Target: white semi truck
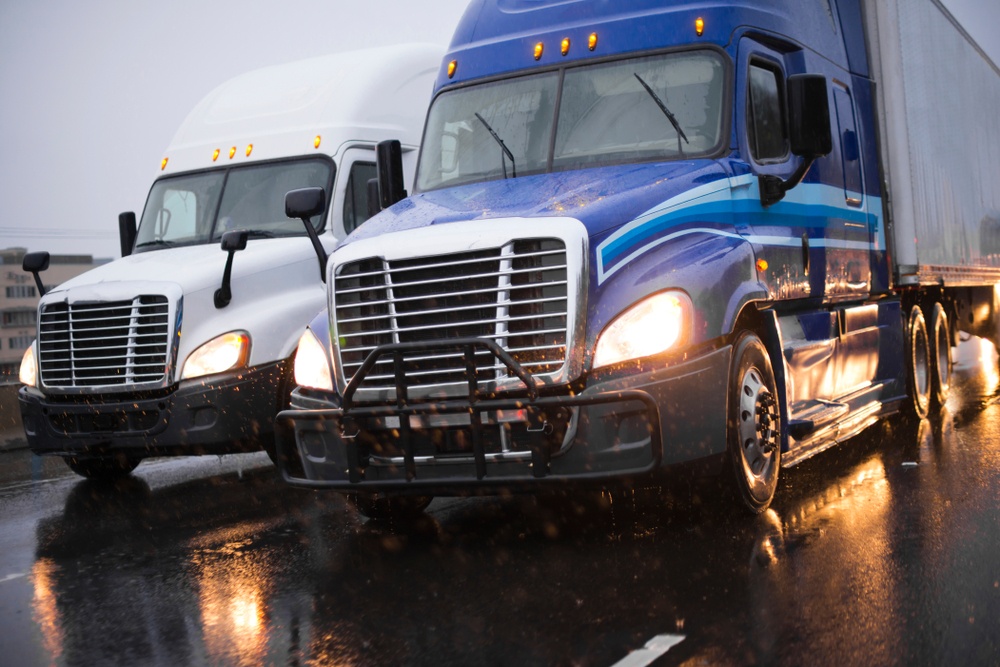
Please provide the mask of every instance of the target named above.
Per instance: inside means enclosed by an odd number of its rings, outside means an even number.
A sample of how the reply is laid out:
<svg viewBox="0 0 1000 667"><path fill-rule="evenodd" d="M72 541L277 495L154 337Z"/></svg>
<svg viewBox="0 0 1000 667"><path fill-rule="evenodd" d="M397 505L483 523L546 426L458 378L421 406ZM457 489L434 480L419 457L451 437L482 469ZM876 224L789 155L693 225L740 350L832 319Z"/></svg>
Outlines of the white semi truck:
<svg viewBox="0 0 1000 667"><path fill-rule="evenodd" d="M25 355L21 369L20 408L29 445L34 454L62 456L72 470L86 477L111 478L127 474L146 456L216 454L265 448L273 453L273 416L288 402L295 346L307 323L326 305L322 278L326 256L337 242L367 219L367 182L375 177L375 145L391 138L402 143L406 178L412 178L421 129L443 48L414 44L342 53L253 71L226 82L203 99L186 118L164 156L138 225L134 213L119 216L122 258L73 279L42 295L38 312L37 339ZM285 193L305 187L322 188L325 205L307 222L285 217ZM24 263L44 293L38 273L47 267L48 253L29 253Z"/></svg>

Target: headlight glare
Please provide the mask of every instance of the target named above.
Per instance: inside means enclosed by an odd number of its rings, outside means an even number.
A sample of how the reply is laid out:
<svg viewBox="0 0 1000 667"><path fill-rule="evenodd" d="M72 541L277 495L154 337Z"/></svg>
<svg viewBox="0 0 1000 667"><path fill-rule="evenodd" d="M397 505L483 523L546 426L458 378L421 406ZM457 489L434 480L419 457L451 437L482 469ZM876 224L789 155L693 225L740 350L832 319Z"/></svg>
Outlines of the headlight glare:
<svg viewBox="0 0 1000 667"><path fill-rule="evenodd" d="M185 379L189 379L223 372L246 365L249 358L250 348L250 335L244 332L229 332L213 339L200 346L190 355L184 365L181 377Z"/></svg>
<svg viewBox="0 0 1000 667"><path fill-rule="evenodd" d="M299 339L294 365L294 378L297 385L334 392L330 363L328 355L324 347L308 327Z"/></svg>
<svg viewBox="0 0 1000 667"><path fill-rule="evenodd" d="M19 370L19 381L25 385L35 387L37 386L37 367L35 357L35 343L33 342L24 352Z"/></svg>
<svg viewBox="0 0 1000 667"><path fill-rule="evenodd" d="M653 295L635 304L614 319L599 336L592 366L596 368L665 352L678 344L682 339L688 324L691 303L685 294L673 290Z"/></svg>

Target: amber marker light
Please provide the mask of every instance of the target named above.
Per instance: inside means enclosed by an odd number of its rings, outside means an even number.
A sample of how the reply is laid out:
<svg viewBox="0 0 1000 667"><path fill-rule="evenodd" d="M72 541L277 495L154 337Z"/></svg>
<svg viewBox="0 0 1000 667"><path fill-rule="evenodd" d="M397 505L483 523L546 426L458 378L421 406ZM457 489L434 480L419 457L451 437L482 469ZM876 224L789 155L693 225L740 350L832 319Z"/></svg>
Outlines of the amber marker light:
<svg viewBox="0 0 1000 667"><path fill-rule="evenodd" d="M315 150L319 148L321 144L321 135L316 135L313 142Z"/></svg>
<svg viewBox="0 0 1000 667"><path fill-rule="evenodd" d="M453 60L448 63L447 70L447 75L449 79L453 78L456 72L457 68L457 60Z"/></svg>
<svg viewBox="0 0 1000 667"><path fill-rule="evenodd" d="M164 157L161 162L161 170L163 170L166 168L169 159L166 157Z"/></svg>
<svg viewBox="0 0 1000 667"><path fill-rule="evenodd" d="M542 42L540 42L535 45L534 50L534 59L537 61L541 59L544 50L544 46Z"/></svg>
<svg viewBox="0 0 1000 667"><path fill-rule="evenodd" d="M229 154L229 158L232 159L235 155L237 150L238 149L234 146L230 148Z"/></svg>
<svg viewBox="0 0 1000 667"><path fill-rule="evenodd" d="M251 154L253 150L253 144L248 144L245 153L248 158Z"/></svg>
<svg viewBox="0 0 1000 667"><path fill-rule="evenodd" d="M759 272L764 272L768 270L769 265L766 260L761 258L756 261L756 267Z"/></svg>
<svg viewBox="0 0 1000 667"><path fill-rule="evenodd" d="M700 37L704 34L705 21L700 17L695 20L695 25L696 35Z"/></svg>
<svg viewBox="0 0 1000 667"><path fill-rule="evenodd" d="M564 57L568 54L570 47L570 38L564 38L561 43L561 53Z"/></svg>
<svg viewBox="0 0 1000 667"><path fill-rule="evenodd" d="M221 153L220 149L216 148L213 153L212 160L214 163L218 159Z"/></svg>
<svg viewBox="0 0 1000 667"><path fill-rule="evenodd" d="M598 36L596 32L590 34L588 38L588 48L591 52L595 50L598 42Z"/></svg>

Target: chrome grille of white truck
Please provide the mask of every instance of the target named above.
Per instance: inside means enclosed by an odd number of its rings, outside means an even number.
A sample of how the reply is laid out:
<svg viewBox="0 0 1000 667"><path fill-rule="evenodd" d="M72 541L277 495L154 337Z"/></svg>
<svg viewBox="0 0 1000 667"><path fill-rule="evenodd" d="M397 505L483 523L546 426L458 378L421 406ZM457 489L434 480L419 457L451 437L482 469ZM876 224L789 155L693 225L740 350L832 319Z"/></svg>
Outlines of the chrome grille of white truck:
<svg viewBox="0 0 1000 667"><path fill-rule="evenodd" d="M43 305L39 321L38 352L42 386L66 388L137 385L164 382L168 370L171 334L169 305L167 297L159 295L140 295L131 300L107 302L73 303L58 302Z"/></svg>
<svg viewBox="0 0 1000 667"><path fill-rule="evenodd" d="M350 380L373 349L382 344L435 341L466 337L492 338L531 374L542 375L559 371L566 361L568 330L568 287L566 245L562 239L519 239L494 248L407 259L387 260L380 258L361 259L339 266L334 280L335 327L344 377ZM408 384L430 388L459 385L467 382L464 356L458 350L407 356ZM392 359L386 357L365 377L364 389L388 390L394 386ZM479 382L506 379L508 370L488 352L478 355L476 370Z"/></svg>

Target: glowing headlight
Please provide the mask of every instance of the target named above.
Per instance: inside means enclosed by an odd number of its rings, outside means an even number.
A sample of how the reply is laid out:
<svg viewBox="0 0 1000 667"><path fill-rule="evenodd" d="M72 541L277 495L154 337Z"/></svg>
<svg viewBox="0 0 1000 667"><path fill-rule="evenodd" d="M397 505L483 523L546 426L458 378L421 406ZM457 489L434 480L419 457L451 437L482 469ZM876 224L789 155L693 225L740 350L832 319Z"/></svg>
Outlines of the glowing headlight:
<svg viewBox="0 0 1000 667"><path fill-rule="evenodd" d="M329 358L325 349L310 329L306 329L299 340L294 365L294 378L297 385L329 391L334 391Z"/></svg>
<svg viewBox="0 0 1000 667"><path fill-rule="evenodd" d="M184 365L181 377L185 380L211 374L219 373L243 366L248 362L250 349L250 336L244 332L231 332L219 336L203 344L190 355Z"/></svg>
<svg viewBox="0 0 1000 667"><path fill-rule="evenodd" d="M680 342L686 328L690 304L688 297L681 292L672 291L655 294L635 304L612 321L598 337L593 363L595 368L664 352Z"/></svg>
<svg viewBox="0 0 1000 667"><path fill-rule="evenodd" d="M33 341L23 355L19 371L19 381L23 384L29 386L37 386L37 368L35 358L35 344Z"/></svg>

